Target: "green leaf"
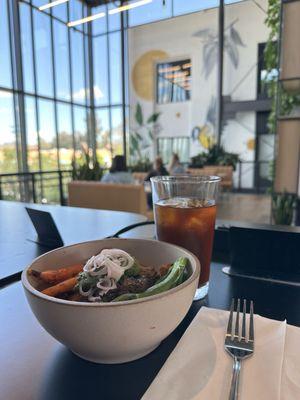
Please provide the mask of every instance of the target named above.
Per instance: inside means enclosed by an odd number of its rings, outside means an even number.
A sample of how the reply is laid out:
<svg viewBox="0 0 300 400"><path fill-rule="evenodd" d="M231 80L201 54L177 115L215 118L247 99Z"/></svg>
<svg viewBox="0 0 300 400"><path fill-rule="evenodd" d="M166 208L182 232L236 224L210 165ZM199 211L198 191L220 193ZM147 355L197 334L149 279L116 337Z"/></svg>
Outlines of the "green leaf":
<svg viewBox="0 0 300 400"><path fill-rule="evenodd" d="M154 113L147 119L147 123L149 124L151 123L155 123L158 119L161 113L159 111L158 113Z"/></svg>
<svg viewBox="0 0 300 400"><path fill-rule="evenodd" d="M137 103L136 109L135 118L138 124L141 126L143 125L143 116L142 109L140 103Z"/></svg>

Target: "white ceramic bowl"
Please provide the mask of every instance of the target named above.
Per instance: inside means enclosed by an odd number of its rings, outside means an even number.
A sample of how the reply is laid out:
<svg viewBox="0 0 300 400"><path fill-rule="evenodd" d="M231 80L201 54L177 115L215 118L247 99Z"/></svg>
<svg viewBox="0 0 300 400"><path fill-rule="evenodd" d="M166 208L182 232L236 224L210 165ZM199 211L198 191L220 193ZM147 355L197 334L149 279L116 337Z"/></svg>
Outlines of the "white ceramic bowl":
<svg viewBox="0 0 300 400"><path fill-rule="evenodd" d="M197 286L200 270L199 261L194 255L182 248L167 243L151 240L125 239L106 239L104 240L92 241L64 247L49 252L37 258L22 272L22 282L28 301L33 312L40 323L52 336L72 350L76 354L84 359L98 363L121 363L137 359L151 352L175 329L185 316L192 303ZM86 261L91 256L97 254L104 248L120 248L135 256L143 265L156 266L175 261L179 256L188 257L190 276L184 283L166 292L143 299L112 303L88 303L68 301L47 296L35 289L35 281L28 273L28 269L32 268L39 271L58 268Z"/></svg>

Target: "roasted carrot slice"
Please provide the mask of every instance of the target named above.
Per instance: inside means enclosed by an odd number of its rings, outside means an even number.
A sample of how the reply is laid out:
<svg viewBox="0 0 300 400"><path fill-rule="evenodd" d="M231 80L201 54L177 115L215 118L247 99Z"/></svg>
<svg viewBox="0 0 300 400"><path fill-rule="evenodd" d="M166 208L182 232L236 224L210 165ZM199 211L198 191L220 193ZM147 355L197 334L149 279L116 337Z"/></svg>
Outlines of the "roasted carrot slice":
<svg viewBox="0 0 300 400"><path fill-rule="evenodd" d="M74 288L77 283L77 278L75 277L73 277L66 280L48 288L43 290L42 293L43 293L49 296L55 297L66 292L68 292L74 289Z"/></svg>
<svg viewBox="0 0 300 400"><path fill-rule="evenodd" d="M58 283L66 280L67 279L75 276L82 271L84 265L80 264L76 264L68 267L57 269L59 270L52 270L42 271L42 272L30 269L28 273L42 280L43 282L48 283Z"/></svg>

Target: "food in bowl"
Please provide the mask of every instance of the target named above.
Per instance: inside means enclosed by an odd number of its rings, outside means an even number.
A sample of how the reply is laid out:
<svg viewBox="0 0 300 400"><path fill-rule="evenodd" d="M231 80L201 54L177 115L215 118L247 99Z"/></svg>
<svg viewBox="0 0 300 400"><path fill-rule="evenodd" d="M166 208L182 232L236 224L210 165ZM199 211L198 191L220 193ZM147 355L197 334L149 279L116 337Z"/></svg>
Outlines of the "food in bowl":
<svg viewBox="0 0 300 400"><path fill-rule="evenodd" d="M114 238L86 242L62 247L44 254L35 259L22 273L22 282L28 302L37 319L47 332L77 355L87 360L99 363L122 363L137 359L151 352L176 328L186 315L192 303L197 286L200 270L199 260L190 252L172 244L152 240L138 239L118 239ZM60 275L62 280L70 266L74 266L74 278L78 273L75 266L79 265L81 269L91 257L100 253L105 249L122 249L135 258L145 268L155 268L158 272L163 264L167 264L182 257L187 259L186 272L186 277L183 283L157 294L137 299L105 302L101 301L71 301L63 298L46 295L40 290L54 285L53 279ZM48 275L49 282L42 283L41 278L50 267L57 270ZM33 276L30 271L36 271L38 276Z"/></svg>
<svg viewBox="0 0 300 400"><path fill-rule="evenodd" d="M54 297L62 298L66 300L89 302L113 302L139 299L161 293L175 287L184 282L188 275L186 267L188 262L188 258L180 257L173 263L165 263L157 269L151 266L145 267L134 257L122 249L103 249L100 253L89 258L84 265L78 264L57 270L49 270L40 272L33 269L29 269L28 273L37 279L42 293Z"/></svg>

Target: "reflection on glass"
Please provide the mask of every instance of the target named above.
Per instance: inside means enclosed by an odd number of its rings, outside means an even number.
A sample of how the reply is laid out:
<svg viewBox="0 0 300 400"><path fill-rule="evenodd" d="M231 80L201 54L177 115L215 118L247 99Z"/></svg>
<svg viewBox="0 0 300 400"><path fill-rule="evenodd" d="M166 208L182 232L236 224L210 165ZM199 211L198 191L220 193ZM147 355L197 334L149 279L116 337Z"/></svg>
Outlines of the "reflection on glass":
<svg viewBox="0 0 300 400"><path fill-rule="evenodd" d="M32 4L36 6L37 7L39 7L45 4L51 2L47 0L32 0ZM49 8L48 10L47 8L44 12L46 12L46 11L49 12Z"/></svg>
<svg viewBox="0 0 300 400"><path fill-rule="evenodd" d="M6 0L0 0L0 53L1 57L0 64L0 86L7 87L12 87L11 66L9 39L8 17L7 10L7 4Z"/></svg>
<svg viewBox="0 0 300 400"><path fill-rule="evenodd" d="M24 90L28 92L34 92L33 64L32 49L31 22L30 13L30 6L24 3L19 3L20 13L21 42L22 52L22 60L23 76Z"/></svg>
<svg viewBox="0 0 300 400"><path fill-rule="evenodd" d="M50 17L41 12L34 9L33 13L34 19L34 32L35 50L36 64L37 86L37 90L39 94L53 97L53 87L52 64L51 44L50 23Z"/></svg>
<svg viewBox="0 0 300 400"><path fill-rule="evenodd" d="M190 100L191 86L191 67L192 69L191 59L180 60L171 62L159 63L156 66L156 102L159 104L163 104L167 103L187 101Z"/></svg>
<svg viewBox="0 0 300 400"><path fill-rule="evenodd" d="M82 9L82 2L79 0L71 0L70 2L69 0L70 17L70 21L78 20L79 19L83 18ZM83 25L78 25L77 28L78 29L82 30L83 29Z"/></svg>
<svg viewBox="0 0 300 400"><path fill-rule="evenodd" d="M42 170L50 170L58 168L57 151L57 141L54 120L54 103L51 101L40 99L38 103L39 111L39 121L40 127L39 131L40 147Z"/></svg>
<svg viewBox="0 0 300 400"><path fill-rule="evenodd" d="M121 36L120 32L116 32L109 35L109 43L110 65L110 74L111 80L110 78L111 104L119 104L122 102L121 81L122 83L121 72Z"/></svg>
<svg viewBox="0 0 300 400"><path fill-rule="evenodd" d="M107 28L107 21L106 17L102 17L104 18L99 18L93 21L92 22L92 31L93 35L96 35L105 33ZM92 8L91 14L97 14L105 12L106 14L106 7L107 6L103 5L101 6L100 6Z"/></svg>
<svg viewBox="0 0 300 400"><path fill-rule="evenodd" d="M121 13L115 13L117 14L108 15L108 21L109 31L119 30L121 27ZM116 2L110 3L108 5L108 10L115 8L120 6L120 1L114 1Z"/></svg>
<svg viewBox="0 0 300 400"><path fill-rule="evenodd" d="M11 93L4 91L0 91L0 119L1 123L0 146L0 173L18 172L18 168L16 148L16 140L14 120L13 105L13 96Z"/></svg>
<svg viewBox="0 0 300 400"><path fill-rule="evenodd" d="M63 24L55 20L53 21L54 41L55 64L56 82L56 93L57 97L62 99L69 100L70 98L70 86L69 67L68 58L69 60L68 46L68 42L67 27Z"/></svg>
<svg viewBox="0 0 300 400"><path fill-rule="evenodd" d="M61 169L68 168L71 164L73 153L73 140L71 120L71 106L67 104L63 103L57 103L57 112L58 132L59 154L59 163Z"/></svg>
<svg viewBox="0 0 300 400"><path fill-rule="evenodd" d="M61 4L52 8L52 15L56 17L65 22L67 22L68 19L67 14L67 3L62 3L64 4Z"/></svg>
<svg viewBox="0 0 300 400"><path fill-rule="evenodd" d="M96 109L95 112L96 128L96 132L97 158L101 165L108 167L111 163L111 147L110 134L109 113L108 108L103 109Z"/></svg>
<svg viewBox="0 0 300 400"><path fill-rule="evenodd" d="M219 0L200 0L202 1L196 0L183 1L181 0L173 0L173 3L174 15L180 15L197 11L214 7L218 7L219 5Z"/></svg>
<svg viewBox="0 0 300 400"><path fill-rule="evenodd" d="M107 47L106 36L95 37L93 43L93 53L94 75L94 89L95 105L104 105L108 104L108 83L107 60ZM114 77L111 78L114 79Z"/></svg>
<svg viewBox="0 0 300 400"><path fill-rule="evenodd" d="M74 108L74 122L75 128L74 126L75 134L75 149L78 150L82 150L82 148L87 148L88 144L87 135L87 119L86 110L84 107L76 106Z"/></svg>
<svg viewBox="0 0 300 400"><path fill-rule="evenodd" d="M122 108L120 107L113 107L111 110L112 128L111 132L112 142L112 147L113 155L116 155L123 154L123 134L122 113Z"/></svg>
<svg viewBox="0 0 300 400"><path fill-rule="evenodd" d="M83 34L71 28L71 42L72 64L72 74L73 94L73 98L74 102L84 104L86 97L86 92L84 74L84 57L83 38Z"/></svg>
<svg viewBox="0 0 300 400"><path fill-rule="evenodd" d="M39 158L38 141L38 137L36 123L36 113L35 102L34 98L30 96L25 96L25 109L26 131L27 150L28 166L30 171L36 171L40 169Z"/></svg>
<svg viewBox="0 0 300 400"><path fill-rule="evenodd" d="M158 20L172 17L172 0L166 0L164 3L160 0L153 0L151 3L132 9L128 11L129 15L129 26L134 26L139 25Z"/></svg>

